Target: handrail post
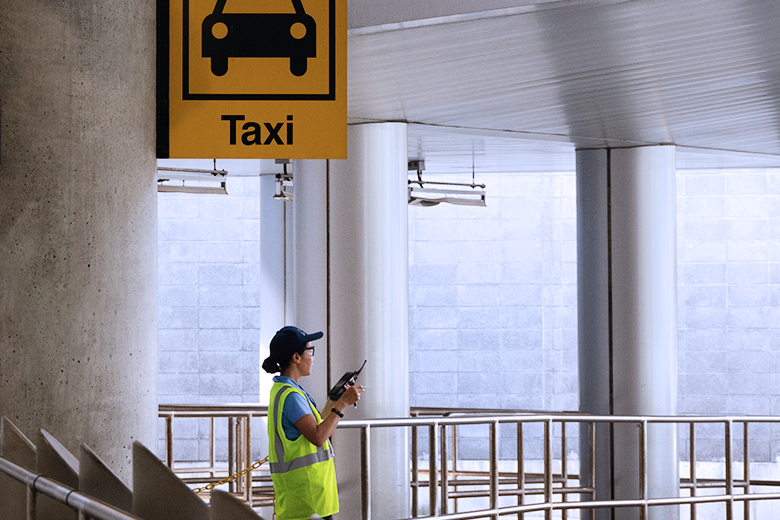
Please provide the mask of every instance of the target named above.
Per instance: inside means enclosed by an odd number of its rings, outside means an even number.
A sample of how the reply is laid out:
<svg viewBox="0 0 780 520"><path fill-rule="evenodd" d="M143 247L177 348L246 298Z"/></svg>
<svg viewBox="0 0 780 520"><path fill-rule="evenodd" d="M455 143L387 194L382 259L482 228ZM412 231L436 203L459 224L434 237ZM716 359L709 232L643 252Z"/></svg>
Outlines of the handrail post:
<svg viewBox="0 0 780 520"><path fill-rule="evenodd" d="M166 465L171 469L173 469L174 456L173 447L173 441L174 443L173 434L173 414L169 414L165 416L165 426L166 434L165 432L166 442Z"/></svg>
<svg viewBox="0 0 780 520"><path fill-rule="evenodd" d="M419 498L418 494L419 488L419 477L418 428L417 426L412 426L411 451L412 460L411 458L412 482L412 517L417 519L419 507Z"/></svg>
<svg viewBox="0 0 780 520"><path fill-rule="evenodd" d="M245 425L244 430L245 440L245 463L244 468L249 469L252 465L251 440L251 413L244 416ZM253 505L252 492L252 473L250 469L245 475L245 488L244 492L246 501L250 507Z"/></svg>
<svg viewBox="0 0 780 520"><path fill-rule="evenodd" d="M452 470L453 478L457 479L458 475L458 454L457 431L457 425L452 423L451 428L451 437L452 441L451 443L452 449L450 450L452 462ZM458 499L457 496L454 500L454 512L458 512ZM443 428L447 428L446 424Z"/></svg>
<svg viewBox="0 0 780 520"><path fill-rule="evenodd" d="M732 454L732 428L733 424L731 420L727 420L724 425L725 427L725 437L726 487L726 493L728 496L726 503L727 510L726 515L727 520L733 520L733 477Z"/></svg>
<svg viewBox="0 0 780 520"><path fill-rule="evenodd" d="M37 520L37 491L31 486L27 488L27 520Z"/></svg>
<svg viewBox="0 0 780 520"><path fill-rule="evenodd" d="M438 479L437 456L438 451L437 446L437 441L438 437L436 433L438 428L438 422L434 422L429 428L429 503L430 516L438 516L440 512L438 494Z"/></svg>
<svg viewBox="0 0 780 520"><path fill-rule="evenodd" d="M236 465L234 461L235 454L234 445L235 441L233 431L234 417L228 417L228 475L232 475L235 473ZM235 483L231 481L228 488L230 493L235 493ZM213 417L212 420L212 440L213 438Z"/></svg>
<svg viewBox="0 0 780 520"><path fill-rule="evenodd" d="M565 491L568 486L568 475L567 452L567 444L566 429L567 423L564 419L560 421L561 427L561 461L562 466L561 471L562 484L563 488L562 495L562 502L568 502L568 493ZM568 520L568 509L562 509L562 520Z"/></svg>
<svg viewBox="0 0 780 520"><path fill-rule="evenodd" d="M499 505L499 479L498 456L498 421L494 421L489 424L490 436L489 456L490 458L490 504L489 506L491 510L496 510ZM494 520L498 520L499 516L498 513L490 516Z"/></svg>
<svg viewBox="0 0 780 520"><path fill-rule="evenodd" d="M596 500L596 427L596 421L589 421L589 466L588 470L590 475L590 499L594 501ZM590 517L593 517L591 509L591 513Z"/></svg>
<svg viewBox="0 0 780 520"><path fill-rule="evenodd" d="M445 425L440 430L440 448L441 488L441 514L449 514L449 486L448 455L447 430L447 426Z"/></svg>
<svg viewBox="0 0 780 520"><path fill-rule="evenodd" d="M750 469L749 446L749 425L748 421L743 421L743 477L745 482L744 493L745 495L749 495L750 483ZM750 501L743 501L743 514L744 520L750 520Z"/></svg>
<svg viewBox="0 0 780 520"><path fill-rule="evenodd" d="M547 507L545 510L545 516L546 520L552 520L553 494L552 455L552 418L549 418L544 421L544 481L544 488L545 500Z"/></svg>
<svg viewBox="0 0 780 520"><path fill-rule="evenodd" d="M641 512L641 520L648 520L648 510L649 506L647 501L649 497L648 484L648 477L647 473L648 469L648 463L647 459L648 455L648 421L645 419L641 421L640 436L641 436L639 445L640 451L640 487L641 497L644 501Z"/></svg>
<svg viewBox="0 0 780 520"><path fill-rule="evenodd" d="M516 422L517 434L517 476L518 496L517 500L519 506L525 503L525 483L524 476L525 472L524 457L524 424L521 420ZM518 513L518 520L522 520L524 517L524 513Z"/></svg>
<svg viewBox="0 0 780 520"><path fill-rule="evenodd" d="M454 475L457 475L458 469L457 463L458 461L458 452L457 429L457 425L452 423L452 449L451 451L452 455L453 467L452 467Z"/></svg>
<svg viewBox="0 0 780 520"><path fill-rule="evenodd" d="M689 437L690 435L689 444L689 461L691 480L692 485L691 492L692 497L697 496L697 491L698 485L696 467L696 459L695 455L696 451L695 432L695 421L689 421ZM695 520L696 516L696 503L692 502L690 505L690 519Z"/></svg>
<svg viewBox="0 0 780 520"><path fill-rule="evenodd" d="M243 450L244 446L242 434L242 416L236 416L235 432L236 454L236 471L239 472L245 469L244 463L245 457ZM243 481L239 479L235 481L236 485L236 492L243 494Z"/></svg>
<svg viewBox="0 0 780 520"><path fill-rule="evenodd" d="M362 520L371 520L371 492L370 451L370 425L361 429L361 498Z"/></svg>

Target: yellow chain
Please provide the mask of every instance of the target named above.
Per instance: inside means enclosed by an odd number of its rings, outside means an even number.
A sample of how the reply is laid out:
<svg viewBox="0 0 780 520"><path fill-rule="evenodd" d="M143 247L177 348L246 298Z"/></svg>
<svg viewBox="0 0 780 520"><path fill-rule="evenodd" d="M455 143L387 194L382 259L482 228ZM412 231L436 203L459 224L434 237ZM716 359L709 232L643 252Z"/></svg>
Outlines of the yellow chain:
<svg viewBox="0 0 780 520"><path fill-rule="evenodd" d="M196 488L193 490L195 493L199 493L203 491L209 491L216 487L226 483L230 482L239 478L249 472L259 468L261 465L269 460L268 456L260 461L256 462L251 466L231 476L225 478L215 483L211 483L201 488Z"/></svg>

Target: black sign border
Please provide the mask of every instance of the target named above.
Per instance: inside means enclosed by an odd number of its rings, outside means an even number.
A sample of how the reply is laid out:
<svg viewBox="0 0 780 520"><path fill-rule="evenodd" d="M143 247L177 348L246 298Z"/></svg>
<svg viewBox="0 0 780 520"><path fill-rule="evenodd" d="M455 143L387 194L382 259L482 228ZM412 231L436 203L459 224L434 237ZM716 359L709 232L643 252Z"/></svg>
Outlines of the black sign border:
<svg viewBox="0 0 780 520"><path fill-rule="evenodd" d="M170 137L169 133L170 117L169 89L170 57L170 0L158 0L157 5L157 95L157 149L156 154L158 158L168 158L170 150Z"/></svg>
<svg viewBox="0 0 780 520"><path fill-rule="evenodd" d="M325 94L199 94L189 92L189 0L183 0L183 35L182 39L183 47L183 63L182 92L183 100L258 100L281 101L335 101L336 95L336 0L329 0L329 92Z"/></svg>

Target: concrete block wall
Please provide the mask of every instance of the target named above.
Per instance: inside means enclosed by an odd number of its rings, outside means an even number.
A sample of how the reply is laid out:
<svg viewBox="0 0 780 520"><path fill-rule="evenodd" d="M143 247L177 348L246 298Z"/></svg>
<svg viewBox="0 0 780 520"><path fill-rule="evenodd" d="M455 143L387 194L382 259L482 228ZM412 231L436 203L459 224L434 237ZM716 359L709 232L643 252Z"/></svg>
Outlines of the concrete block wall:
<svg viewBox="0 0 780 520"><path fill-rule="evenodd" d="M577 409L576 268L575 193L573 174L516 174L488 178L488 208L438 206L430 208L410 207L410 313L411 403L420 406L502 407L553 410ZM773 170L678 171L679 413L780 415L780 333L780 171ZM750 428L754 460L774 461L779 454L780 428L764 426ZM697 459L718 461L725 455L721 426L697 426ZM483 433L462 431L461 454L484 452ZM741 450L741 432L735 434L735 454ZM679 444L684 459L688 457L688 444ZM688 439L688 429L680 428L682 441ZM501 435L511 447L511 433Z"/></svg>
<svg viewBox="0 0 780 520"><path fill-rule="evenodd" d="M204 403L259 402L258 320L260 309L259 286L259 177L240 177L230 180L228 187L230 196L169 193L159 193L159 397L161 403Z"/></svg>
<svg viewBox="0 0 780 520"><path fill-rule="evenodd" d="M159 322L158 339L159 362L158 391L160 404L259 403L259 319L261 310L260 287L260 217L259 176L249 177L229 177L227 184L228 195L158 193L159 242L158 295ZM175 460L209 460L209 421L200 419L176 419L175 424ZM227 460L227 419L218 419L215 424L217 460ZM175 166L211 169L211 161L177 162ZM253 424L253 431L259 434L263 427ZM258 454L265 447L255 442ZM160 440L165 430L160 422ZM164 453L161 443L158 452Z"/></svg>
<svg viewBox="0 0 780 520"><path fill-rule="evenodd" d="M680 413L716 414L780 415L780 330L780 174L779 170L718 170L714 171L678 171L678 265ZM780 453L780 432L777 427L750 428L750 438L756 441L750 458L762 461L774 461ZM723 428L712 426L697 431L697 457L715 460L724 456Z"/></svg>
<svg viewBox="0 0 780 520"><path fill-rule="evenodd" d="M480 176L479 182L487 183L487 208L444 204L432 207L409 206L410 263L410 393L412 406L575 410L577 406L576 317L576 216L574 175L537 174Z"/></svg>
<svg viewBox="0 0 780 520"><path fill-rule="evenodd" d="M432 207L409 206L410 268L410 398L412 406L525 409L530 410L576 410L578 406L576 308L576 207L575 178L573 174L535 174L480 175L478 182L487 184L487 208L442 204ZM487 427L475 426L458 428L459 458L487 459ZM501 429L500 457L510 459L516 456L516 429L509 427ZM526 456L532 456L541 443L542 430L534 425L525 428ZM577 445L577 432L569 431L572 447ZM470 174L459 181L471 182Z"/></svg>

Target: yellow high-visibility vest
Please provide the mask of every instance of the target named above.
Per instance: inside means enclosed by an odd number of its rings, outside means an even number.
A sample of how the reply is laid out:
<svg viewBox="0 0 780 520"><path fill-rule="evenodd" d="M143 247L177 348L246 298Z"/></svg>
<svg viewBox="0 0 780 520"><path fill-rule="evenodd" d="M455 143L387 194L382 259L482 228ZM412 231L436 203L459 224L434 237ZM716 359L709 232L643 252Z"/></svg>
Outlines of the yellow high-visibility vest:
<svg viewBox="0 0 780 520"><path fill-rule="evenodd" d="M294 441L288 440L282 428L282 412L286 398L293 392L297 392L306 398L305 394L291 385L275 382L271 390L268 414L268 427L270 467L275 495L275 509L277 518L281 520L309 520L314 513L322 517L338 513L338 495L332 446L328 440L320 449L301 435ZM322 422L322 418L312 403L306 399L318 424Z"/></svg>

